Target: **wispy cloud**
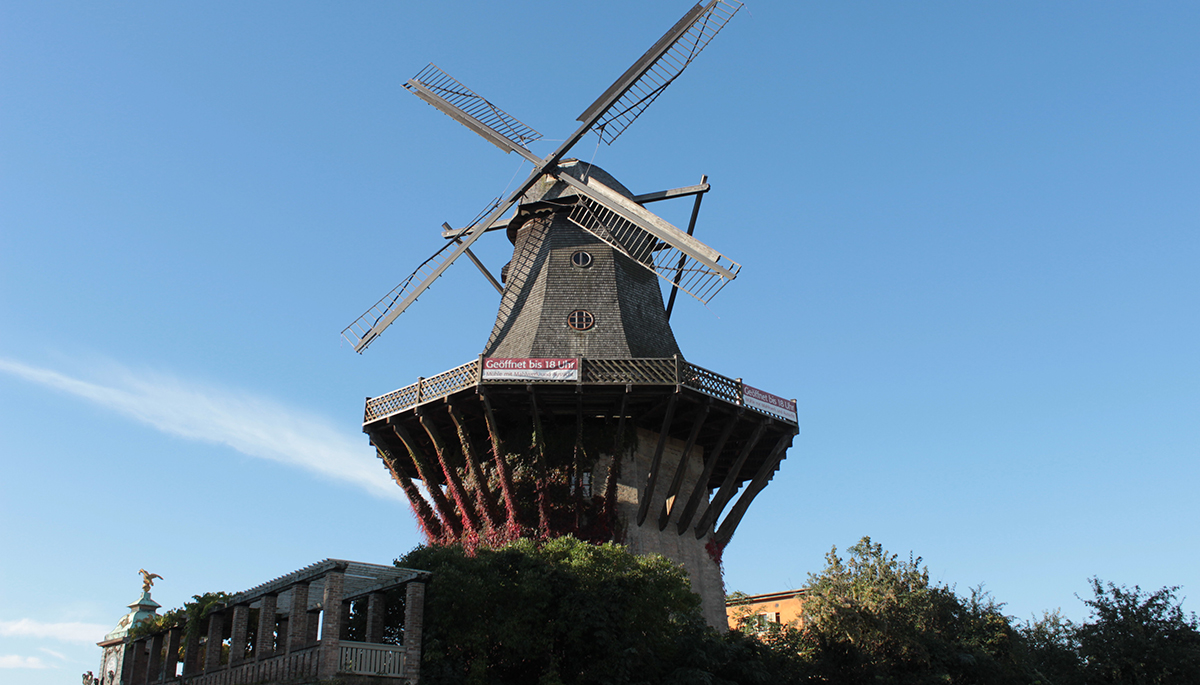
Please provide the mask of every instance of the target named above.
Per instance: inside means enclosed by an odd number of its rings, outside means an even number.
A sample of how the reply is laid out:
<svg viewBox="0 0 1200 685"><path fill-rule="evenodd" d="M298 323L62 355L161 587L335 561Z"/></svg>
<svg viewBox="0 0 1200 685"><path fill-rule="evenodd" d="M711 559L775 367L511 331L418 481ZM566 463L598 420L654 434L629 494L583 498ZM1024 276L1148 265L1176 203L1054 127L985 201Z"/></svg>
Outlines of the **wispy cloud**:
<svg viewBox="0 0 1200 685"><path fill-rule="evenodd" d="M37 657L28 657L16 655L0 655L0 669L42 669L50 667Z"/></svg>
<svg viewBox="0 0 1200 685"><path fill-rule="evenodd" d="M77 622L49 623L26 619L21 619L13 621L0 621L0 636L9 637L27 637L46 638L69 642L94 643L100 640L111 628L103 625ZM49 653L57 654L46 649Z"/></svg>
<svg viewBox="0 0 1200 685"><path fill-rule="evenodd" d="M156 373L138 373L117 367L103 383L87 381L55 371L0 358L0 371L49 388L68 393L152 426L161 431L189 439L226 445L244 454L301 468L313 473L354 484L376 496L391 499L402 499L402 494L389 478L360 435L351 435L337 429L325 418L249 393L217 388Z"/></svg>
<svg viewBox="0 0 1200 685"><path fill-rule="evenodd" d="M63 661L67 660L67 657L61 653L44 647L39 647L39 651L46 653L58 659Z"/></svg>

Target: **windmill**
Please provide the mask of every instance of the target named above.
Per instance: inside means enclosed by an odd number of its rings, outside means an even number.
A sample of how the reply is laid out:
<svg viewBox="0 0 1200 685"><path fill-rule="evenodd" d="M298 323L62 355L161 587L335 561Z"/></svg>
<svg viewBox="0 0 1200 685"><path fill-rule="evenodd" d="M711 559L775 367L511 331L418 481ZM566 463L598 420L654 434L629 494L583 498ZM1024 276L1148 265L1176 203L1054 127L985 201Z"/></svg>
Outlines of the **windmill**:
<svg viewBox="0 0 1200 685"><path fill-rule="evenodd" d="M431 64L406 83L404 87L507 153L516 152L534 165L528 177L502 201L493 201L465 228L443 232L449 242L418 266L411 274L341 333L360 354L437 280L454 262L465 254L500 292L501 286L469 248L486 233L509 225L499 219L543 179L550 178L571 187L577 199L570 220L681 290L706 303L740 270L740 265L645 209L635 198L625 197L606 185L561 164L568 152L590 131L609 145L674 81L742 6L738 1L714 0L694 7L577 118L581 125L555 150L543 159L529 150L527 144L543 136ZM666 196L683 197L688 189L677 192ZM644 202L660 198L655 195Z"/></svg>
<svg viewBox="0 0 1200 685"><path fill-rule="evenodd" d="M724 625L724 592L720 569L721 553L756 495L768 484L799 430L795 403L685 361L668 322L678 290L707 303L742 267L691 235L707 183L637 196L601 168L565 156L590 131L610 145L683 71L742 6L734 0L711 0L694 7L579 116L580 126L553 153L540 158L526 147L541 135L430 63L405 85L410 91L506 152L515 152L533 164L533 171L512 193L491 203L465 228L442 227L446 244L342 333L360 353L463 255L474 263L502 295L493 332L478 359L367 401L363 425L384 464L408 498L430 544L486 545L529 535L544 538L569 534L596 541L620 540L637 553L661 553L685 565L711 624ZM513 244L513 257L496 280L470 249L483 235L502 229ZM695 196L689 228L681 230L643 207L657 200ZM661 282L669 283L670 301L664 306Z"/></svg>

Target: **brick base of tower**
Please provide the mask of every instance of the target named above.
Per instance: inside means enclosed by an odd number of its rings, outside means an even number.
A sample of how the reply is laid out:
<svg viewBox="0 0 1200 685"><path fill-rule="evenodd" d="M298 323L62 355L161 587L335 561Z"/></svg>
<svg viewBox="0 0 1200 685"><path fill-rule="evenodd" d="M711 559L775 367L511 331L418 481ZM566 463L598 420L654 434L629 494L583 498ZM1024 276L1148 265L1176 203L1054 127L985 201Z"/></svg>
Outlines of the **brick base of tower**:
<svg viewBox="0 0 1200 685"><path fill-rule="evenodd" d="M724 588L720 563L709 551L715 548L714 533L710 530L698 540L690 528L679 534L676 525L683 502L668 501L666 488L659 488L651 500L650 511L655 513L638 526L635 521L640 507L639 492L649 475L659 434L639 428L637 448L623 457L617 489L617 512L620 539L632 552L644 555L659 554L671 559L686 568L693 591L701 597L703 617L712 627L724 630L727 626ZM663 462L684 465L685 471L680 492L691 493L703 472L703 450L694 446L685 461L680 459L686 441L669 438L664 449ZM660 531L658 515L665 502L672 513L668 525ZM687 499L677 495L670 500ZM706 497L701 506L706 507L708 502Z"/></svg>

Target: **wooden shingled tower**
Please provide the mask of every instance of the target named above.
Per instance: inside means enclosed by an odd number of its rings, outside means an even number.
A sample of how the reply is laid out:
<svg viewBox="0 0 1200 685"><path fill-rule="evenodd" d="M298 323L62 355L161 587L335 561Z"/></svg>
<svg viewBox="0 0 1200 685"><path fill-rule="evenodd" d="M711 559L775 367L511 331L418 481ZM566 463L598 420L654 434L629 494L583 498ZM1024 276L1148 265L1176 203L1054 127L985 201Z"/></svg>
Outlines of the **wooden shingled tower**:
<svg viewBox="0 0 1200 685"><path fill-rule="evenodd" d="M505 151L519 153L535 166L529 177L503 201L494 201L465 229L443 225L446 244L342 334L361 352L464 253L501 293L494 329L477 360L367 401L363 427L384 463L410 500L420 526L431 544L496 544L522 536L551 537L570 534L586 540L622 542L638 553L661 553L685 565L711 624L725 625L720 556L753 499L770 481L798 432L796 404L685 361L668 321L678 290L707 303L742 267L692 236L706 184L635 195L602 169L565 156L590 131L609 144L683 71L742 5L726 0L697 4L578 118L582 125L551 154L540 158L526 147L541 135L430 64L405 87ZM513 257L496 280L469 247L483 235L503 229L513 245ZM655 201L694 197L690 225L682 231L644 208ZM667 283L669 298L664 306L662 284Z"/></svg>

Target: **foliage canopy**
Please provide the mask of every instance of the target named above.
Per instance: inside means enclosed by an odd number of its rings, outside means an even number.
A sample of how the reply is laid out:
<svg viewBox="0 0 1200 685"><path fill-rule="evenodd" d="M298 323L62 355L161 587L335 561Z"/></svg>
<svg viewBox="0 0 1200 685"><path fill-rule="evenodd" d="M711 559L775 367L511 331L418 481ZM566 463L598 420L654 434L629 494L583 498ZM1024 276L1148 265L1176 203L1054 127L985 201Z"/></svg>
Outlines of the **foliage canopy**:
<svg viewBox="0 0 1200 685"><path fill-rule="evenodd" d="M996 602L980 589L973 589L968 597L959 597L951 587L930 582L928 571L919 558L900 559L866 537L848 549L849 557L843 560L833 548L826 556L826 568L819 574L810 574L804 608L807 624L789 637L817 680L842 683L1001 683L1020 682L1024 670L1018 636Z"/></svg>
<svg viewBox="0 0 1200 685"><path fill-rule="evenodd" d="M762 643L737 633L724 637L702 623L698 596L691 592L685 571L662 556L638 556L615 544L592 544L567 536L539 543L524 538L495 549L479 548L470 556L460 547L419 547L397 561L397 565L432 571L426 594L422 683L538 683L543 685L597 683L762 683L787 681L773 677L784 664Z"/></svg>

